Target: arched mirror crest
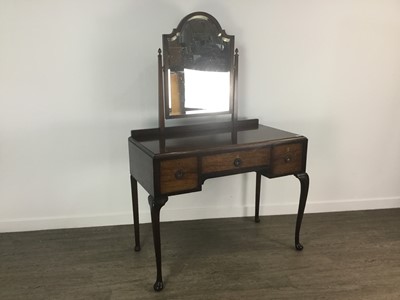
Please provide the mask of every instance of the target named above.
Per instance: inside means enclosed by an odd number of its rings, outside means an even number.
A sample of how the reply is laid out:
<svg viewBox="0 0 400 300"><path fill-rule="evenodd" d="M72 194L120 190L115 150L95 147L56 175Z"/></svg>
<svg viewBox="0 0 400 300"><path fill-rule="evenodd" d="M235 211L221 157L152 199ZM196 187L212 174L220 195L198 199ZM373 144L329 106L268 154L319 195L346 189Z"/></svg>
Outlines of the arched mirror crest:
<svg viewBox="0 0 400 300"><path fill-rule="evenodd" d="M194 116L203 116L209 114L233 114L234 98L234 83L235 79L234 64L234 36L226 34L214 17L204 12L195 12L185 17L171 34L163 34L163 70L164 102L165 118L176 118Z"/></svg>

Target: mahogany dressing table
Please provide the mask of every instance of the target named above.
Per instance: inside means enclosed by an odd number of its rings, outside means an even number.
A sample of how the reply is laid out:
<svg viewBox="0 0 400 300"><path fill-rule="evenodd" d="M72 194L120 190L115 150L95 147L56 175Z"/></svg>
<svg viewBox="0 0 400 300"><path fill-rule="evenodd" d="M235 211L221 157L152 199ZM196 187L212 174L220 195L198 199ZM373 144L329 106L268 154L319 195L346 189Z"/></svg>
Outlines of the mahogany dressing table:
<svg viewBox="0 0 400 300"><path fill-rule="evenodd" d="M163 288L161 258L160 223L160 211L170 196L200 191L206 179L248 172L256 172L255 205L255 223L260 221L259 215L261 176L270 178L293 175L299 179L301 188L295 233L295 250L304 249L299 240L300 229L305 208L309 184L309 178L306 172L307 144L306 137L258 124L258 119L238 120L237 113L238 50L234 51L234 36L226 34L215 18L205 12L195 12L185 17L171 33L163 35L163 57L160 49L158 54L159 76L159 128L132 130L129 139L129 152L135 240L135 251L140 251L140 244L137 181L149 194L148 200L150 204L157 273L154 289L160 292ZM177 119L183 121L184 125L166 126L166 121ZM211 118L212 122L193 122L195 119Z"/></svg>

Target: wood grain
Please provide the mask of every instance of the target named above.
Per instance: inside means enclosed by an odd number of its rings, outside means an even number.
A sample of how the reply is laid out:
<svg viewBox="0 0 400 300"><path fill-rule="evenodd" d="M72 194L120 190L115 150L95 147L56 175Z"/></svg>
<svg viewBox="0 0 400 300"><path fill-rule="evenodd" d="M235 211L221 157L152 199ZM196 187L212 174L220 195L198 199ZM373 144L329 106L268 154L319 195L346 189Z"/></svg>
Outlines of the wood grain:
<svg viewBox="0 0 400 300"><path fill-rule="evenodd" d="M319 214L305 214L302 238L305 248L301 253L293 250L294 215L261 217L261 223L254 223L252 218L238 218L177 222L168 222L161 224L163 237L164 271L165 290L156 294L152 287L155 277L154 251L150 224L142 225L142 252L134 252L133 226L119 226L0 234L0 299L156 299L192 300L215 299L221 300L250 299L347 299L351 300L400 299L400 209Z"/></svg>
<svg viewBox="0 0 400 300"><path fill-rule="evenodd" d="M161 194L165 194L173 192L182 191L193 189L198 186L198 161L197 157L187 157L189 158L184 158L169 160L165 160L160 162L160 186ZM182 177L177 177L178 173L180 173Z"/></svg>
<svg viewBox="0 0 400 300"><path fill-rule="evenodd" d="M302 169L302 162L303 148L301 143L294 143L290 144L280 145L273 147L272 154L272 174L275 176L279 176L288 174L299 173Z"/></svg>
<svg viewBox="0 0 400 300"><path fill-rule="evenodd" d="M257 148L249 150L237 151L204 156L202 159L202 172L203 174L233 170L246 168L258 166L264 166L268 165L270 157L270 148ZM235 167L234 163L235 159L240 159L240 165Z"/></svg>

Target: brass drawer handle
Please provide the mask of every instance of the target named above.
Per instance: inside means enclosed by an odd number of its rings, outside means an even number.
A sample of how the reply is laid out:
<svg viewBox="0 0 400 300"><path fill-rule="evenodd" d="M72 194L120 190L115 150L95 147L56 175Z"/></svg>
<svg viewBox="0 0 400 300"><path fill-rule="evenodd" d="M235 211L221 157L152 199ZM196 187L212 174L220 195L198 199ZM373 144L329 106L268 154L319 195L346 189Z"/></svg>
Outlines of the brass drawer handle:
<svg viewBox="0 0 400 300"><path fill-rule="evenodd" d="M233 163L235 167L239 167L242 163L242 162L241 158L236 158Z"/></svg>
<svg viewBox="0 0 400 300"><path fill-rule="evenodd" d="M183 170L180 169L176 171L175 174L175 178L178 180L182 179L184 177L184 173Z"/></svg>
<svg viewBox="0 0 400 300"><path fill-rule="evenodd" d="M284 158L284 160L286 163L290 163L292 160L292 155L288 155L290 154L286 155Z"/></svg>

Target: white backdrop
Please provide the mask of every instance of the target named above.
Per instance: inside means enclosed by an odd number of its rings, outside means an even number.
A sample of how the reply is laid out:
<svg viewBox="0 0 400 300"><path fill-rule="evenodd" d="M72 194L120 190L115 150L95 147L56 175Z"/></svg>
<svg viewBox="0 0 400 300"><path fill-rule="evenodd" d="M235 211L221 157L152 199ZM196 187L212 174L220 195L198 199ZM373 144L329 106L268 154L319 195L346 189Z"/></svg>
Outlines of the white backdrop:
<svg viewBox="0 0 400 300"><path fill-rule="evenodd" d="M239 91L239 116L260 119L260 123L303 134L309 138L308 171L312 180L306 212L349 210L400 207L400 2L384 0L300 1L178 0L168 1L124 0L88 0L80 1L58 0L1 0L0 5L0 231L14 231L130 223L132 218L130 194L127 139L131 129L157 126L157 50L161 45L161 34L170 32L186 14L200 9L216 17L228 34L235 34L240 56ZM202 192L172 197L162 211L162 220L176 220L251 215L254 207L255 173L205 181ZM294 177L271 180L263 179L261 214L284 214L296 212L300 185ZM141 222L149 222L149 211L145 191L139 188Z"/></svg>

